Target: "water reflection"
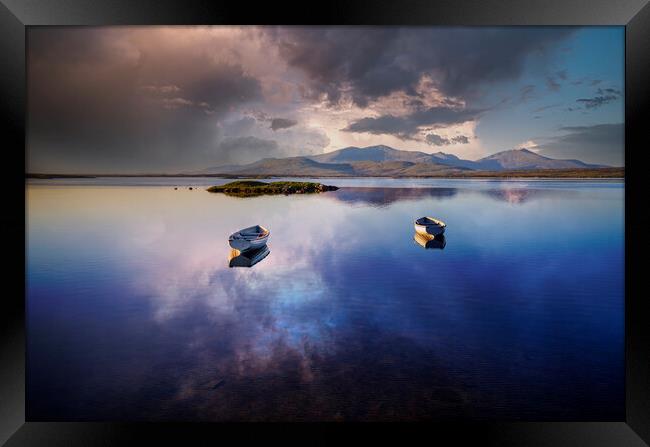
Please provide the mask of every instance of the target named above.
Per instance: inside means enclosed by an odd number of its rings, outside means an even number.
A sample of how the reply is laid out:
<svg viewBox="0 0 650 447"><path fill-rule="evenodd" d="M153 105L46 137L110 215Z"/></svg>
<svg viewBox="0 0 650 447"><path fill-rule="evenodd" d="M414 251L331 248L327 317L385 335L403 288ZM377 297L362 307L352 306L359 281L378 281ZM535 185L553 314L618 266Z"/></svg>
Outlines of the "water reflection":
<svg viewBox="0 0 650 447"><path fill-rule="evenodd" d="M251 267L258 263L267 257L270 251L267 245L265 245L259 248L242 252L236 249L231 249L229 256L229 267Z"/></svg>
<svg viewBox="0 0 650 447"><path fill-rule="evenodd" d="M386 207L396 202L410 200L414 201L429 198L450 198L456 195L459 191L455 188L389 188L367 187L346 187L334 192L325 194L325 196L339 201L356 204L364 204L376 207Z"/></svg>
<svg viewBox="0 0 650 447"><path fill-rule="evenodd" d="M517 419L620 419L623 409L623 189L555 190L516 207L482 191L454 188L452 196L430 188L407 193L350 188L312 196L269 196L243 200L201 192L181 194L167 188L28 188L28 352L30 360L27 381L30 419L267 420L385 420L454 417ZM224 260L253 263L229 254L224 238L232 229L244 227L253 219L266 222L274 232L274 254L251 269L229 269ZM453 227L453 242L442 255L413 246L412 218L432 211ZM354 206L380 197L398 199L386 206ZM560 233L549 233L547 229L561 224Z"/></svg>
<svg viewBox="0 0 650 447"><path fill-rule="evenodd" d="M474 190L444 187L402 188L358 187L341 187L338 191L330 192L322 195L330 199L353 204L360 204L378 208L385 208L397 202L426 200L427 198L444 199L451 199L459 195L476 195L487 196L498 201L513 204L521 204L540 199L565 198L570 195L575 195L577 191L553 189L511 188L480 189Z"/></svg>
<svg viewBox="0 0 650 447"><path fill-rule="evenodd" d="M540 199L540 198L557 196L561 194L566 195L566 191L545 190L539 189L517 188L507 188L503 189L492 189L481 192L484 194L495 199L512 204L522 204L528 202L533 199Z"/></svg>
<svg viewBox="0 0 650 447"><path fill-rule="evenodd" d="M446 245L446 239L444 235L440 235L433 237L427 237L419 233L415 232L413 236L414 241L419 245L426 249L444 249Z"/></svg>

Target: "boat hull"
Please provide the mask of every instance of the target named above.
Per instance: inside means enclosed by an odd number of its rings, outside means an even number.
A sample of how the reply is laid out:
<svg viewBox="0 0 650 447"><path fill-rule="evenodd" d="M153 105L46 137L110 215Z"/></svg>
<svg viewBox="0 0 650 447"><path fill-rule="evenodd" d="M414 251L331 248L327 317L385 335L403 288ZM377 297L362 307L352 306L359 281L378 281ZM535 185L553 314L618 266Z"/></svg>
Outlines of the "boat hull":
<svg viewBox="0 0 650 447"><path fill-rule="evenodd" d="M445 228L444 226L434 225L424 225L415 223L414 226L415 232L423 236L438 236L444 234Z"/></svg>
<svg viewBox="0 0 650 447"><path fill-rule="evenodd" d="M254 250L262 247L267 244L268 239L268 235L260 238L252 240L249 240L241 238L233 238L229 240L229 244L232 248L243 252L244 251Z"/></svg>

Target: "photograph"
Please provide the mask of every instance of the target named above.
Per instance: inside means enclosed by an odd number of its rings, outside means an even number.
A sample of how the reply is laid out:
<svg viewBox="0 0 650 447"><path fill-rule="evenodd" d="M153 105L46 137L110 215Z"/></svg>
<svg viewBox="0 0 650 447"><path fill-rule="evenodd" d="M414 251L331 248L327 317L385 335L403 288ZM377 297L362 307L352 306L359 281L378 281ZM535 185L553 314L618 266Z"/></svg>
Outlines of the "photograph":
<svg viewBox="0 0 650 447"><path fill-rule="evenodd" d="M29 26L25 36L25 420L36 422L102 421L195 422L626 421L625 123L626 30L624 26L554 26L112 25L108 26Z"/></svg>

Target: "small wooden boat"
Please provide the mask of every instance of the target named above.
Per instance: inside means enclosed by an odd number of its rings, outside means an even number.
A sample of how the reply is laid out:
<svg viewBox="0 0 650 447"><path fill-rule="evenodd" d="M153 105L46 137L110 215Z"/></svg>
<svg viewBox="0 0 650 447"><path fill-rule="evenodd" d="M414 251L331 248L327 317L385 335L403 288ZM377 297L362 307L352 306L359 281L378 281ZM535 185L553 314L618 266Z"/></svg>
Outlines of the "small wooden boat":
<svg viewBox="0 0 650 447"><path fill-rule="evenodd" d="M264 245L262 247L244 252L242 252L236 249L232 249L229 256L229 267L251 267L267 257L270 252L268 246Z"/></svg>
<svg viewBox="0 0 650 447"><path fill-rule="evenodd" d="M443 234L445 230L446 225L443 221L429 217L422 217L415 220L414 225L415 231L420 234L424 236L435 236Z"/></svg>
<svg viewBox="0 0 650 447"><path fill-rule="evenodd" d="M259 225L255 225L238 231L229 236L229 244L232 248L242 252L262 247L266 244L270 235L270 231L267 229Z"/></svg>
<svg viewBox="0 0 650 447"><path fill-rule="evenodd" d="M444 235L435 236L425 236L418 233L414 233L414 238L415 242L421 246L426 249L443 249L446 245L446 240Z"/></svg>

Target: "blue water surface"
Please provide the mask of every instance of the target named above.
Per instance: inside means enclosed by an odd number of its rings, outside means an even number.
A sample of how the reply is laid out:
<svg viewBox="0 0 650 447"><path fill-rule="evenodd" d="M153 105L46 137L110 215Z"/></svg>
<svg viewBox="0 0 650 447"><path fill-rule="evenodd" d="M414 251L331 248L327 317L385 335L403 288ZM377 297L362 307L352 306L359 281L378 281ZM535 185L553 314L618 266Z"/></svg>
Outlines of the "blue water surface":
<svg viewBox="0 0 650 447"><path fill-rule="evenodd" d="M322 179L342 189L321 194L240 198L208 193L202 186L228 182L224 179L128 179L32 180L27 186L27 418L31 420L406 420L451 418L527 420L624 420L624 185L623 181ZM270 228L269 255L251 268L229 268L228 234L256 223ZM448 223L442 248L424 249L414 238L413 219L429 214Z"/></svg>

